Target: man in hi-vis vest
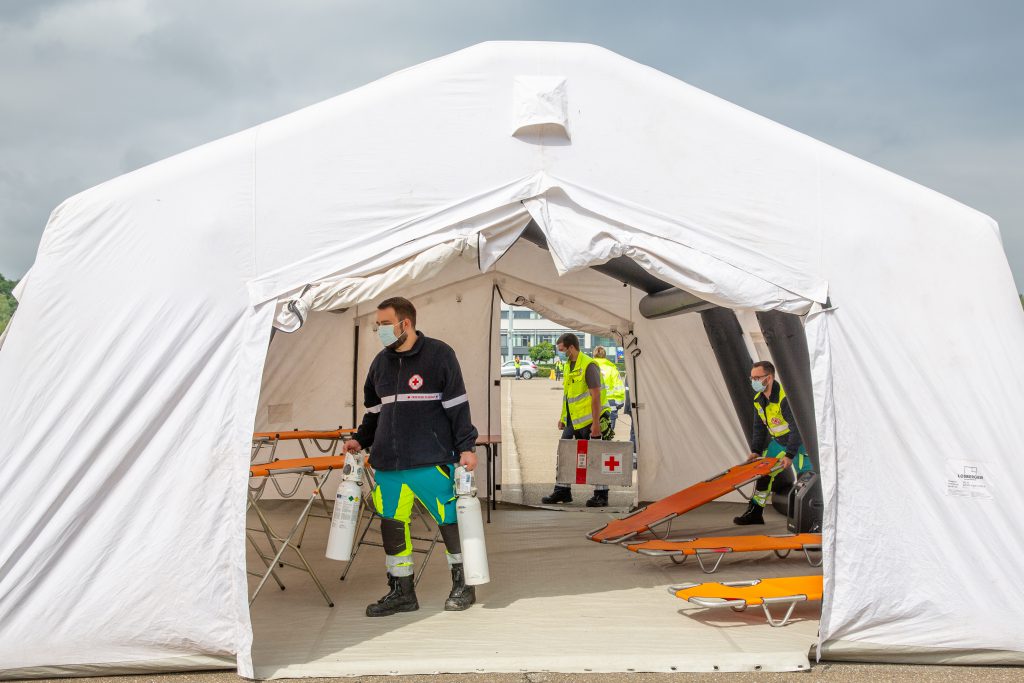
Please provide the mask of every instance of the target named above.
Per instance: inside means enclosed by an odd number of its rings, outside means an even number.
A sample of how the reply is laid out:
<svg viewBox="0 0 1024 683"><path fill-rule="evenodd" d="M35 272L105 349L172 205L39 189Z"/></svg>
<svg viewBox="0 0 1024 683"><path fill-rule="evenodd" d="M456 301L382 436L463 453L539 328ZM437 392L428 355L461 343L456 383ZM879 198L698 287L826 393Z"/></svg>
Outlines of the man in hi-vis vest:
<svg viewBox="0 0 1024 683"><path fill-rule="evenodd" d="M755 418L748 462L762 457L781 458L785 467L794 466L797 474L811 470L811 462L803 446L801 437L788 400L781 384L775 380L775 367L771 362L761 361L753 365L750 376L752 388L756 393L754 403L757 414ZM755 483L755 490L747 509L741 516L733 519L735 525L763 524L763 510L770 496L775 475L760 477Z"/></svg>
<svg viewBox="0 0 1024 683"><path fill-rule="evenodd" d="M591 358L580 351L578 336L572 333L564 333L557 340L557 351L567 354L568 362L564 370L562 407L558 427L562 431L561 439L612 439L614 435L610 422L610 411L599 365ZM543 504L572 503L571 485L567 483L558 482L550 495L541 499ZM589 507L606 507L608 503L608 485L596 484L593 496L585 503Z"/></svg>
<svg viewBox="0 0 1024 683"><path fill-rule="evenodd" d="M607 350L602 346L595 346L593 360L600 366L603 386L606 392L607 402L610 409L610 420L611 430L615 429L619 410L625 407L626 391L617 365L607 358Z"/></svg>

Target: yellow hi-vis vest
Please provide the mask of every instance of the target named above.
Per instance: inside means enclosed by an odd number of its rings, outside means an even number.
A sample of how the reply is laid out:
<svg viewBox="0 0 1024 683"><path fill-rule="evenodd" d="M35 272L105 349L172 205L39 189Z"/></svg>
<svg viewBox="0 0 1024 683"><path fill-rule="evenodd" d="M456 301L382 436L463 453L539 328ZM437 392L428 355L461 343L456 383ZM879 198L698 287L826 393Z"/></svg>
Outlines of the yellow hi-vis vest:
<svg viewBox="0 0 1024 683"><path fill-rule="evenodd" d="M580 352L572 369L568 369L568 363L563 376L563 382L564 398L562 404L561 421L571 425L575 431L591 424L592 420L591 401L590 392L586 382L586 371L588 366L595 362L592 358ZM608 410L607 395L603 380L600 392L601 414ZM565 411L568 405L568 417Z"/></svg>
<svg viewBox="0 0 1024 683"><path fill-rule="evenodd" d="M619 407L624 406L625 400L625 386L621 379L617 366L606 358L596 358L592 360L599 365L602 376L602 386L606 393L608 404L614 407Z"/></svg>
<svg viewBox="0 0 1024 683"><path fill-rule="evenodd" d="M763 408L758 400L762 393L755 394L754 404L759 417L766 426L769 432L773 438L788 434L790 430L790 426L782 415L781 406L782 401L786 398L786 394L781 384L775 381L775 388L778 392L778 401L767 400L767 406Z"/></svg>

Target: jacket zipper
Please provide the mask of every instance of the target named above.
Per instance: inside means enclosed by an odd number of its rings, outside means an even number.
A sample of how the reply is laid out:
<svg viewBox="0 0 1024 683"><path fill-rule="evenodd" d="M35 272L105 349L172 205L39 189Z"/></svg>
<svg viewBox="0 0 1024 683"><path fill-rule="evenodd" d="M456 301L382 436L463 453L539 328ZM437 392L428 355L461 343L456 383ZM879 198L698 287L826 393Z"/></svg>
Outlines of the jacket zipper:
<svg viewBox="0 0 1024 683"><path fill-rule="evenodd" d="M396 459L395 463L397 468L399 458L397 444L397 412L399 404L399 388L401 384L401 374L403 359L400 355L399 360L394 396L395 400L394 409L391 411L393 416L392 423L392 441L393 451Z"/></svg>

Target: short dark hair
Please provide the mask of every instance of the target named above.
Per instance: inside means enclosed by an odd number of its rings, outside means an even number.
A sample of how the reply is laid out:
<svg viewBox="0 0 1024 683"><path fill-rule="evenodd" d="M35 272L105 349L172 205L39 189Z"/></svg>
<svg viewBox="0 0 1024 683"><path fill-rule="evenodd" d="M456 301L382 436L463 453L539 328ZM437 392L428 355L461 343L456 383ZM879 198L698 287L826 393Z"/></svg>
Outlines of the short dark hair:
<svg viewBox="0 0 1024 683"><path fill-rule="evenodd" d="M571 332L567 332L562 334L557 340L556 344L561 344L566 347L575 347L578 351L580 348L578 336Z"/></svg>
<svg viewBox="0 0 1024 683"><path fill-rule="evenodd" d="M413 304L409 300L402 297L391 297L379 303L376 309L381 310L388 308L392 308L396 313L399 321L408 318L412 323L414 329L416 326L416 310Z"/></svg>
<svg viewBox="0 0 1024 683"><path fill-rule="evenodd" d="M752 368L760 368L769 374L774 376L775 372L775 366L771 362L767 361L760 361L753 364Z"/></svg>

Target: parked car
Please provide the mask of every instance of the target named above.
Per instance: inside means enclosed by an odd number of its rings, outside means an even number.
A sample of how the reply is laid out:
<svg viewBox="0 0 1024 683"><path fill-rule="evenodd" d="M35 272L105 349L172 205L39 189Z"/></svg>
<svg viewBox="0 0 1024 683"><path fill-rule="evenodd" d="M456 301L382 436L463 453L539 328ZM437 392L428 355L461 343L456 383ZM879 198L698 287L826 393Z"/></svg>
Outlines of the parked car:
<svg viewBox="0 0 1024 683"><path fill-rule="evenodd" d="M536 375L538 370L536 364L531 360L521 360L520 375L522 379L529 379ZM501 367L501 377L515 377L516 374L514 361L506 361Z"/></svg>

